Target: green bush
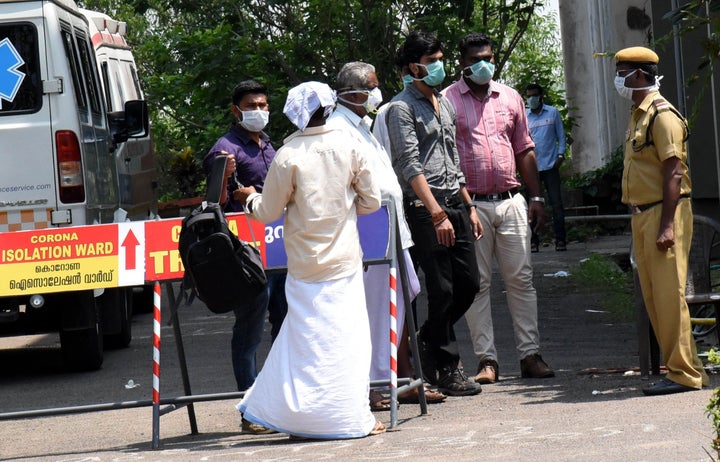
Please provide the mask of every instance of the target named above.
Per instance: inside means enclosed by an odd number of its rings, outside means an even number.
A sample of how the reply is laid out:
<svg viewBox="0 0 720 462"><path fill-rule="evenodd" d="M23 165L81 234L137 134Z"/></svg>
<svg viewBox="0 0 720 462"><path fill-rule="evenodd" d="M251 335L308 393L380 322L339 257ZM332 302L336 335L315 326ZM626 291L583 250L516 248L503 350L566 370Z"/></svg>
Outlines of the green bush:
<svg viewBox="0 0 720 462"><path fill-rule="evenodd" d="M563 187L569 189L578 189L583 192L585 205L598 205L601 213L626 213L626 207L621 203L622 191L622 179L624 156L623 147L619 146L611 155L609 162L600 168L587 172L573 175L565 179Z"/></svg>
<svg viewBox="0 0 720 462"><path fill-rule="evenodd" d="M588 258L580 262L579 266L571 272L571 279L582 286L603 291L603 301L602 308L620 320L625 321L634 319L635 313L632 279L630 273L625 273L612 258L603 254L591 254Z"/></svg>

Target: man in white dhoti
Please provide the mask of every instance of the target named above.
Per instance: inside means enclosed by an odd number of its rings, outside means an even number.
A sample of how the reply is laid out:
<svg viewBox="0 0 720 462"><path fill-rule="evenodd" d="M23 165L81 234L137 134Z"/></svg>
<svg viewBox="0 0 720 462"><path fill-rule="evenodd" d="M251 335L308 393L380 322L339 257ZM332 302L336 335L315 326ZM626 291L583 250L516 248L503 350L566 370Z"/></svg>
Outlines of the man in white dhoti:
<svg viewBox="0 0 720 462"><path fill-rule="evenodd" d="M324 83L306 82L290 90L283 113L300 129L288 137L271 165L266 178L263 194L253 193L243 198L248 212L259 221L268 222L278 219L285 209L284 234L288 273L286 285L288 313L260 374L237 407L247 420L292 436L320 439L354 438L382 432L386 427L372 416L368 402L371 343L362 277L362 255L357 227L357 215L374 212L380 208L380 190L371 174L365 155L347 142L344 133L325 126L325 121L335 103L335 93Z"/></svg>

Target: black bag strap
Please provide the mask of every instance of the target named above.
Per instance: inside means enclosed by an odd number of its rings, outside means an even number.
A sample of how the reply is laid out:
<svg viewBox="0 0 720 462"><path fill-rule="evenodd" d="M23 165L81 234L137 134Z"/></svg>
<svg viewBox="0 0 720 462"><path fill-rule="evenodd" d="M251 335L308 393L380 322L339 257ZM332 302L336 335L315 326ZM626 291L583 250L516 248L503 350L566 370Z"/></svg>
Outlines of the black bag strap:
<svg viewBox="0 0 720 462"><path fill-rule="evenodd" d="M222 187L225 169L227 161L227 156L219 155L213 161L210 174L208 180L206 196L205 200L210 203L219 203L222 191Z"/></svg>
<svg viewBox="0 0 720 462"><path fill-rule="evenodd" d="M222 192L222 184L227 160L227 156L219 155L214 159L208 181L206 199L207 202L219 203L220 196ZM252 240L251 246L258 250L257 242L247 213L244 213ZM204 213L196 216L189 220L187 224L188 226L197 221L210 218Z"/></svg>
<svg viewBox="0 0 720 462"><path fill-rule="evenodd" d="M654 145L651 135L653 124L660 111L669 111L675 115L680 120L684 127L684 135L683 142L687 141L690 135L690 129L684 116L675 108L662 98L658 98L653 101L651 106L654 111L647 126L645 136L645 143L639 146L635 146L635 142L633 139L633 150L637 152L640 151L646 147Z"/></svg>
<svg viewBox="0 0 720 462"><path fill-rule="evenodd" d="M203 221L205 220L212 221L216 221L216 214L212 212L204 212L189 218L186 223L186 226L189 227L199 221Z"/></svg>

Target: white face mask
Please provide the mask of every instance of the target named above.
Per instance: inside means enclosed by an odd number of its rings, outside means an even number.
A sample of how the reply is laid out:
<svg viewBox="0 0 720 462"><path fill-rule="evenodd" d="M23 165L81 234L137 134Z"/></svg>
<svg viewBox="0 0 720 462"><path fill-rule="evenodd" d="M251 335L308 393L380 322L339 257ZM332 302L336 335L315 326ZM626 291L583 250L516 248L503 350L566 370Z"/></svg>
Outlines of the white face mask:
<svg viewBox="0 0 720 462"><path fill-rule="evenodd" d="M365 109L367 113L372 114L376 113L379 106L383 100L381 90L377 87L372 90L355 90L347 91L340 93L339 97L342 101L348 104L355 106L361 106ZM340 96L346 94L351 94L356 93L368 94L368 98L365 102L361 103L356 103L349 101L345 98L341 98Z"/></svg>
<svg viewBox="0 0 720 462"><path fill-rule="evenodd" d="M641 69L636 69L624 76L625 77L616 75L614 79L614 84L616 89L620 96L627 99L632 100L633 92L637 90L655 90L659 89L661 77L657 76L655 78L655 84L643 87L631 88L626 87L625 84L626 79Z"/></svg>
<svg viewBox="0 0 720 462"><path fill-rule="evenodd" d="M626 99L632 100L632 97L634 89L633 88L629 88L625 86L625 82L626 78L634 74L637 70L637 69L624 76L625 77L616 75L614 82L615 87L620 96Z"/></svg>
<svg viewBox="0 0 720 462"><path fill-rule="evenodd" d="M269 111L261 110L243 111L238 107L242 115L242 120L238 121L239 125L250 132L259 132L263 130L269 121Z"/></svg>

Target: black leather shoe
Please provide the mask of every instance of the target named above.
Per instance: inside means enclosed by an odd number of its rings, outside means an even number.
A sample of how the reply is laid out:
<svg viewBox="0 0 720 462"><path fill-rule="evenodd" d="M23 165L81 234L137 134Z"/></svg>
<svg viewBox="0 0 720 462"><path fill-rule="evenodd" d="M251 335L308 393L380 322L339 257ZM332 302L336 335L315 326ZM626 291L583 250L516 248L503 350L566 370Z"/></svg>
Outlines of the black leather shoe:
<svg viewBox="0 0 720 462"><path fill-rule="evenodd" d="M666 378L660 379L662 380L642 389L643 393L648 396L662 395L669 394L696 391L697 389L674 382Z"/></svg>

